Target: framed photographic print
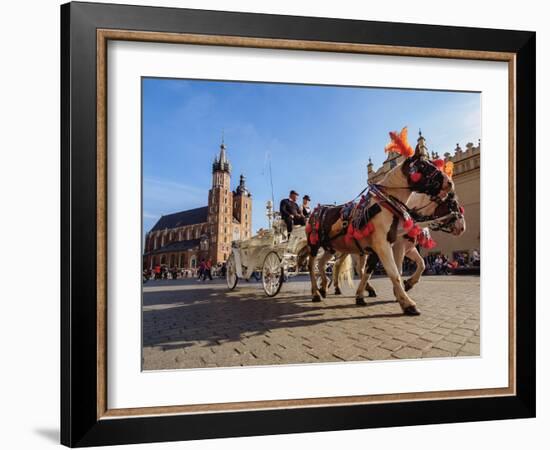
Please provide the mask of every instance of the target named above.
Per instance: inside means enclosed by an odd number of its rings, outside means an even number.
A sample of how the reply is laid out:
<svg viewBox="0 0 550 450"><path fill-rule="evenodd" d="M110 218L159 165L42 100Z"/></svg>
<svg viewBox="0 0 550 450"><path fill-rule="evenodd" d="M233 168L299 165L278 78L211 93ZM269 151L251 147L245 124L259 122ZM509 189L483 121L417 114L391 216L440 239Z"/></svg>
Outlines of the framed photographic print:
<svg viewBox="0 0 550 450"><path fill-rule="evenodd" d="M71 447L532 417L535 413L535 272L530 269L535 247L535 33L530 32L71 2L61 7L62 110L62 343L62 443Z"/></svg>

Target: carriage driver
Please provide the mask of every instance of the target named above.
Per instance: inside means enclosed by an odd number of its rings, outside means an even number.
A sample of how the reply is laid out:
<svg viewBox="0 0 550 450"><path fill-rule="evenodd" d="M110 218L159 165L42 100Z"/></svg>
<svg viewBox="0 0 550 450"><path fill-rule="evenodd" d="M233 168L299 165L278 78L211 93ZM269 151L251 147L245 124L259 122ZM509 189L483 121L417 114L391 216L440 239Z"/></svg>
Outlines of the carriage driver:
<svg viewBox="0 0 550 450"><path fill-rule="evenodd" d="M286 224L288 234L290 234L294 225L305 225L306 220L301 208L296 202L299 195L295 190L291 190L288 198L284 199L280 202L280 211L281 217Z"/></svg>

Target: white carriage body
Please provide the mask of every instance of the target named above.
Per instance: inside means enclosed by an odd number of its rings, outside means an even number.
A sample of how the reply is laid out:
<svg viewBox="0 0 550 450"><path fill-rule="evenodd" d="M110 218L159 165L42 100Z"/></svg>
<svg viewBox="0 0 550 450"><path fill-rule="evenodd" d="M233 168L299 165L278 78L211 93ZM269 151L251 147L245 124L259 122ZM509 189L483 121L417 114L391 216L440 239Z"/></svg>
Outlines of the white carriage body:
<svg viewBox="0 0 550 450"><path fill-rule="evenodd" d="M295 265L297 254L307 244L304 226L294 226L289 238L286 237L286 225L281 221L277 221L270 229L262 230L256 235L246 240L236 241L232 242L232 255L234 255L237 274L239 278L248 279L254 271L261 271L266 257L270 252L276 252L281 260L282 267L286 270L296 270ZM282 227L285 227L283 232Z"/></svg>

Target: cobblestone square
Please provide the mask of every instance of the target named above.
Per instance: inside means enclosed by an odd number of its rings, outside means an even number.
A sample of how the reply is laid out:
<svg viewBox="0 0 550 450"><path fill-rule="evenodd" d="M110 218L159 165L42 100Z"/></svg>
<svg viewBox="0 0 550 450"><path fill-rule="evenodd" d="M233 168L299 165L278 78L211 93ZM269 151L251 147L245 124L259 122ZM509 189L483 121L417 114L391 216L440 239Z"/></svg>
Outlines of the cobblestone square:
<svg viewBox="0 0 550 450"><path fill-rule="evenodd" d="M368 306L356 307L352 290L348 288L343 296L332 296L333 289L329 289L329 296L320 303L311 303L309 280L304 277L298 277L286 283L275 298L266 298L260 283L240 281L236 291L228 291L224 281L198 282L194 280L164 280L147 282L143 288L143 370L219 367L422 358L432 358L480 355L480 284L478 276L425 276L410 293L421 311L422 315L414 317L403 315L393 296L391 284L387 278L376 278L371 282L378 292L377 298L366 298Z"/></svg>

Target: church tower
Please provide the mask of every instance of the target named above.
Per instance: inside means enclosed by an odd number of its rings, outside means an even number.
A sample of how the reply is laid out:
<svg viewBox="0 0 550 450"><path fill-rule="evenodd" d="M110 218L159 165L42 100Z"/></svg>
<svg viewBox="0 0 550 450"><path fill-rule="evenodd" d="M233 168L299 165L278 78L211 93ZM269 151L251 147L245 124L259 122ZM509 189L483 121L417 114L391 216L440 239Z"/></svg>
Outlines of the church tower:
<svg viewBox="0 0 550 450"><path fill-rule="evenodd" d="M209 254L214 264L225 261L230 254L231 246L233 222L233 194L230 188L231 165L227 157L226 148L222 138L219 154L214 160L212 167L212 186L209 191L208 204L208 221L210 228Z"/></svg>
<svg viewBox="0 0 550 450"><path fill-rule="evenodd" d="M252 235L252 200L251 195L246 186L245 181L245 177L241 173L239 185L233 195L233 203L234 217L240 223L234 227L238 227L238 234L240 239L249 239Z"/></svg>

